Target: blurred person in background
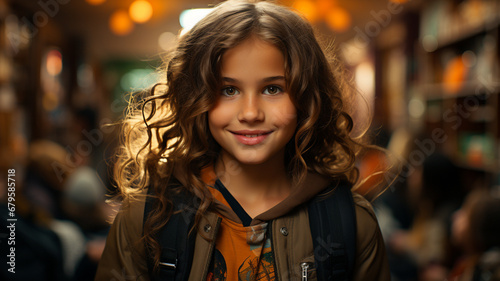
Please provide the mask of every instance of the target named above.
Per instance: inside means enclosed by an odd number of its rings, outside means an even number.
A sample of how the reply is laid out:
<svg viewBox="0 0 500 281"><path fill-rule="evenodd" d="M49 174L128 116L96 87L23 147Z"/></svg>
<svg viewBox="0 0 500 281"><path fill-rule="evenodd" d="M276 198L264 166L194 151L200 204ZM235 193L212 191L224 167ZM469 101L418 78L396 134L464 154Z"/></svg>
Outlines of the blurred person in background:
<svg viewBox="0 0 500 281"><path fill-rule="evenodd" d="M452 281L500 281L500 197L498 193L494 195L491 191L484 189L478 189L470 192L463 205L454 215L452 229L452 242L462 249L463 255L455 264L449 275L447 280Z"/></svg>
<svg viewBox="0 0 500 281"><path fill-rule="evenodd" d="M7 243L0 243L3 253L7 253L11 246L15 246L15 258L16 262L15 275L7 271L2 271L0 276L3 281L14 276L14 280L69 280L79 259L83 253L84 247L83 235L74 223L59 219L64 217L59 200L67 177L72 173L74 168L67 163L68 152L56 143L45 140L35 141L29 146L26 165L26 173L24 179L19 178L16 182L15 203L15 245L10 245L6 250L2 247L8 247ZM0 212L2 224L7 223L7 218L11 218L6 205L2 206ZM6 255L0 255L0 262L6 265ZM7 229L5 225L1 229ZM9 274L7 277L2 274Z"/></svg>
<svg viewBox="0 0 500 281"><path fill-rule="evenodd" d="M17 268L14 280L93 280L98 262L103 250L109 225L106 221L109 213L113 210L105 203L105 188L96 170L88 166L84 166L75 160L80 156L71 153L60 144L47 140L36 140L29 145L25 163L25 177L18 173L15 196L16 239L15 250ZM2 224L6 223L9 215L7 206L2 205L1 212ZM0 280L7 280L13 276L10 272L3 271ZM7 253L11 246L1 242L2 253ZM6 255L2 255L0 261L4 262ZM6 224L2 229L8 229Z"/></svg>
<svg viewBox="0 0 500 281"><path fill-rule="evenodd" d="M105 203L105 195L106 191L103 183L94 169L88 166L81 166L76 169L68 178L65 184L64 194L62 198L63 209L69 218L77 224L83 232L86 240L85 253L78 262L75 269L73 280L93 280L97 269L97 265L104 249L106 236L109 229L109 225L107 221L113 211L110 205Z"/></svg>
<svg viewBox="0 0 500 281"><path fill-rule="evenodd" d="M410 204L414 209L414 219L409 230L394 233L389 242L394 250L409 255L415 262L419 271L419 280L425 281L442 280L447 275L442 266L447 266L449 262L447 253L449 249L451 219L453 212L459 208L462 191L458 167L444 154L437 152L427 156L420 168L416 168L415 172L411 174L408 180L408 188Z"/></svg>
<svg viewBox="0 0 500 281"><path fill-rule="evenodd" d="M399 159L398 163L394 167L394 174L399 175L392 184L387 192L383 194L373 202L375 212L381 228L385 243L387 248L392 280L395 281L413 281L418 280L418 273L416 264L412 258L405 253L393 250L389 243L391 235L402 231L409 231L413 222L414 210L410 204L410 195L408 191L408 180L406 175L409 171L403 165L409 161L403 159L408 159L408 155L412 147L411 142L415 137L405 128L400 128L392 133L384 145L393 155ZM360 167L360 173L363 174L363 170Z"/></svg>
<svg viewBox="0 0 500 281"><path fill-rule="evenodd" d="M64 139L67 144L67 149L71 154L71 164L76 167L65 183L61 197L62 210L68 219L76 223L83 233L85 240L84 253L75 266L73 277L72 281L85 280L93 280L102 253L105 245L105 241L109 228L107 220L113 211L111 206L105 203L105 194L113 188L110 180L107 160L112 152L110 140L110 130L105 130L99 126L102 120L99 111L89 104L79 104L71 114L69 129Z"/></svg>
<svg viewBox="0 0 500 281"><path fill-rule="evenodd" d="M444 280L447 274L446 267L450 263L448 254L450 242L450 229L452 213L460 206L462 190L458 168L447 156L439 152L434 152L426 157L421 164L409 162L403 174L408 176L402 181L395 181L399 185L394 187L392 192L388 192L374 204L388 250L393 280L402 280L406 281L419 280L425 281Z"/></svg>

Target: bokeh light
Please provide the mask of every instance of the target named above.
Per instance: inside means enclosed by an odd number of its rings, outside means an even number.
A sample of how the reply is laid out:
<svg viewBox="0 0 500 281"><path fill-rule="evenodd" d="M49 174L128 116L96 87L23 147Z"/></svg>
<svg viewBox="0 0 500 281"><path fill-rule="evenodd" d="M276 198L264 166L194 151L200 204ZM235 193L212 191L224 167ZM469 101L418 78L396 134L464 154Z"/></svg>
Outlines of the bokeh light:
<svg viewBox="0 0 500 281"><path fill-rule="evenodd" d="M436 37L432 35L425 35L422 39L422 46L426 52L434 52L438 47L438 42Z"/></svg>
<svg viewBox="0 0 500 281"><path fill-rule="evenodd" d="M86 0L86 2L92 5L99 5L105 2L107 0Z"/></svg>
<svg viewBox="0 0 500 281"><path fill-rule="evenodd" d="M160 74L153 69L133 69L124 74L121 78L120 82L120 86L126 91L133 91L142 90L152 86L160 80Z"/></svg>
<svg viewBox="0 0 500 281"><path fill-rule="evenodd" d="M476 54L472 51L470 50L466 50L462 55L462 59L465 66L470 68L475 66L477 61L477 58Z"/></svg>
<svg viewBox="0 0 500 281"><path fill-rule="evenodd" d="M409 101L408 106L408 112L410 116L417 119L422 118L422 117L424 114L426 109L426 105L425 104L421 99L417 98L413 98Z"/></svg>
<svg viewBox="0 0 500 281"><path fill-rule="evenodd" d="M130 19L127 12L123 10L118 10L112 14L110 18L109 25L111 30L114 34L123 36L128 34L133 30L134 26L133 22Z"/></svg>
<svg viewBox="0 0 500 281"><path fill-rule="evenodd" d="M336 6L336 2L338 1L332 0L317 0L316 3L317 10L323 17L327 16L328 12Z"/></svg>
<svg viewBox="0 0 500 281"><path fill-rule="evenodd" d="M60 74L62 70L62 54L57 50L52 50L47 53L46 63L46 67L47 73L53 76L56 76Z"/></svg>
<svg viewBox="0 0 500 281"><path fill-rule="evenodd" d="M129 14L131 19L135 22L140 23L144 23L151 19L153 12L153 8L151 4L147 1L143 0L137 0L132 3L129 8Z"/></svg>
<svg viewBox="0 0 500 281"><path fill-rule="evenodd" d="M305 17L309 22L313 23L317 22L319 18L318 11L316 4L311 1L307 0L298 0L296 1L295 1L292 7L295 9Z"/></svg>
<svg viewBox="0 0 500 281"><path fill-rule="evenodd" d="M375 85L375 70L372 64L368 62L362 62L356 67L355 72L355 81L356 85L360 91L364 94L365 98L370 102L374 99Z"/></svg>
<svg viewBox="0 0 500 281"><path fill-rule="evenodd" d="M446 66L443 77L444 89L449 93L457 93L463 86L464 81L467 75L468 70L461 56L457 56L450 61Z"/></svg>
<svg viewBox="0 0 500 281"><path fill-rule="evenodd" d="M351 16L348 11L340 7L333 7L328 13L325 19L325 20L327 24L331 29L339 32L343 32L349 29L351 25L352 19L351 21Z"/></svg>
<svg viewBox="0 0 500 281"><path fill-rule="evenodd" d="M202 8L198 9L191 9L185 10L181 13L179 18L180 24L185 31L189 30L199 21L207 15L214 9L211 8Z"/></svg>

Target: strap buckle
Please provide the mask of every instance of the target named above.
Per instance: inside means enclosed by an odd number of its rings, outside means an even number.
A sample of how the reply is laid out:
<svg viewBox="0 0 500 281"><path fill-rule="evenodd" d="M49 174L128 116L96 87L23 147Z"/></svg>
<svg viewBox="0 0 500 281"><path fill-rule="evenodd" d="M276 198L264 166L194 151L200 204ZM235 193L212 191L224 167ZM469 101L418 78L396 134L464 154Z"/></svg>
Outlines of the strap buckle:
<svg viewBox="0 0 500 281"><path fill-rule="evenodd" d="M160 261L159 264L172 269L176 269L177 263L177 259L175 259L175 263L163 262Z"/></svg>

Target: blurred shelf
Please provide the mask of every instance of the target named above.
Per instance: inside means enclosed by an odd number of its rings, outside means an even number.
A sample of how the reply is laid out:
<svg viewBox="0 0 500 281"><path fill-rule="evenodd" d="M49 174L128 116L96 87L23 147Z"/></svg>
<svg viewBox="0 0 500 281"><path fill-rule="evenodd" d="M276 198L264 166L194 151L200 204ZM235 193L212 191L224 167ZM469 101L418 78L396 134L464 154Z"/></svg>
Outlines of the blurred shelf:
<svg viewBox="0 0 500 281"><path fill-rule="evenodd" d="M491 95L500 93L500 82L487 86L482 83L478 81L469 81L463 83L461 89L454 93L449 93L446 89L445 84L441 83L432 83L424 84L419 86L419 90L424 98L428 100L435 100L454 99L464 97L484 95L487 93Z"/></svg>
<svg viewBox="0 0 500 281"><path fill-rule="evenodd" d="M436 149L448 155L461 170L467 183L475 184L494 185L499 183L500 167L500 1L474 0L457 1L449 0L426 1L421 11L418 36L413 55L415 64L411 69L412 73L408 82L408 113L417 132L425 136L431 136L436 132L441 132L447 138L436 145Z"/></svg>
<svg viewBox="0 0 500 281"><path fill-rule="evenodd" d="M447 36L443 36L436 38L437 42L437 46L435 51L449 47L463 42L471 39L479 35L488 33L493 31L500 26L500 17L497 15L496 17L477 26L466 27L456 34L452 34Z"/></svg>

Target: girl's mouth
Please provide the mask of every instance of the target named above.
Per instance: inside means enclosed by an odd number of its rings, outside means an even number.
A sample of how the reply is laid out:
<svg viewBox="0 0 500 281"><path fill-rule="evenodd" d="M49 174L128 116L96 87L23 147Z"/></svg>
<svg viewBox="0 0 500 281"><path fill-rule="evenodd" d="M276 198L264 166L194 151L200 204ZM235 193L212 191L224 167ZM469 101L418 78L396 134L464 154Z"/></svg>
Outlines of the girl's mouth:
<svg viewBox="0 0 500 281"><path fill-rule="evenodd" d="M230 131L235 137L239 142L245 145L256 145L261 143L274 131L265 130L267 131L261 130L241 130L239 131Z"/></svg>

